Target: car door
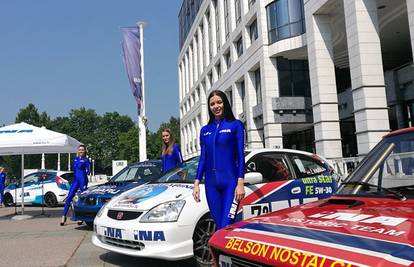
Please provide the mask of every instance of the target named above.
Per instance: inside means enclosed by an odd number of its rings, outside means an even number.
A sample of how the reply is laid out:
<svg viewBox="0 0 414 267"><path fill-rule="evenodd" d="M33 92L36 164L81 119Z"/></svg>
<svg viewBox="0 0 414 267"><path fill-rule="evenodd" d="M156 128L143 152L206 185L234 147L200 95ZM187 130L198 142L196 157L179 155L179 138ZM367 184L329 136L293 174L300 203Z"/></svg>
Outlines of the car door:
<svg viewBox="0 0 414 267"><path fill-rule="evenodd" d="M303 154L290 153L289 157L297 177L298 187L302 191L298 195L303 199L303 203L306 203L320 199L326 198L332 195L335 191L337 187L336 177L333 175L333 171L328 164L316 156L310 156Z"/></svg>
<svg viewBox="0 0 414 267"><path fill-rule="evenodd" d="M35 191L38 186L39 173L34 173L29 175L24 178L24 202L26 203L30 202L33 202L35 198ZM22 199L22 192L21 183L20 183L16 193L17 197L17 202L21 203Z"/></svg>
<svg viewBox="0 0 414 267"><path fill-rule="evenodd" d="M267 213L299 204L300 201L292 198L291 190L297 188L297 182L295 179L294 172L289 162L289 160L284 153L272 152L263 152L252 156L246 163L246 174L259 172L263 177L263 181L257 184L245 184L246 197L240 202L237 215L236 220L246 219Z"/></svg>

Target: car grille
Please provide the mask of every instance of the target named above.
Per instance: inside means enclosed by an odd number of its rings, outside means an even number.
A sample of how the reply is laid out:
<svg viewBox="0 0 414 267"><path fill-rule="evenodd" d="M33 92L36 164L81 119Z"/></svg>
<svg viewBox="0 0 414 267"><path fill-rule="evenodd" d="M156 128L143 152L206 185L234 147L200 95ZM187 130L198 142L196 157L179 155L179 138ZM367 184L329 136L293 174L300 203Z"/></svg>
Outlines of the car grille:
<svg viewBox="0 0 414 267"><path fill-rule="evenodd" d="M102 236L98 236L101 242L111 245L124 248L127 248L139 251L143 250L145 247L145 245L141 242L136 241L124 240L113 238Z"/></svg>
<svg viewBox="0 0 414 267"><path fill-rule="evenodd" d="M143 212L127 211L109 210L108 211L108 217L109 217L116 220L132 220L138 218L142 213Z"/></svg>
<svg viewBox="0 0 414 267"><path fill-rule="evenodd" d="M75 211L75 215L78 217L95 217L97 213L92 211Z"/></svg>
<svg viewBox="0 0 414 267"><path fill-rule="evenodd" d="M219 255L224 255L231 258L232 263L232 267L270 267L270 265L266 265L259 263L254 262L243 258L232 255L226 253L222 253L222 252L215 249L213 249L213 253L215 254L216 261L217 260L219 259ZM219 266L219 263L216 264Z"/></svg>
<svg viewBox="0 0 414 267"><path fill-rule="evenodd" d="M84 205L88 205L92 206L96 205L96 201L97 201L96 197L82 197L84 198L80 198L80 200Z"/></svg>

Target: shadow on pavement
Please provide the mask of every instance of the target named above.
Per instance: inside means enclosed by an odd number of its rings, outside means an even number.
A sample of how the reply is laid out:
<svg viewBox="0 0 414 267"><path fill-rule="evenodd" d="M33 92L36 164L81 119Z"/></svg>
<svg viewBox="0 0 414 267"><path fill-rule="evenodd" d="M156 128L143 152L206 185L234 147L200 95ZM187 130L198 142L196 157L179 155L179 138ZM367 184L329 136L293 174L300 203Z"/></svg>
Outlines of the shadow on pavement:
<svg viewBox="0 0 414 267"><path fill-rule="evenodd" d="M63 209L62 207L50 208L45 207L44 210L44 214L42 214L42 208L39 206L31 206L29 205L24 207L24 214L27 215L33 216L33 218L60 218L62 215ZM0 220L8 220L12 218L13 216L21 214L21 206L17 206L17 213L16 215L15 208L16 207L6 207L0 208Z"/></svg>
<svg viewBox="0 0 414 267"><path fill-rule="evenodd" d="M195 266L194 260L188 259L190 260L174 261L165 261L157 259L142 258L129 256L112 252L108 252L99 256L102 261L112 265L130 267L134 266L157 267L161 266L166 267L190 267Z"/></svg>

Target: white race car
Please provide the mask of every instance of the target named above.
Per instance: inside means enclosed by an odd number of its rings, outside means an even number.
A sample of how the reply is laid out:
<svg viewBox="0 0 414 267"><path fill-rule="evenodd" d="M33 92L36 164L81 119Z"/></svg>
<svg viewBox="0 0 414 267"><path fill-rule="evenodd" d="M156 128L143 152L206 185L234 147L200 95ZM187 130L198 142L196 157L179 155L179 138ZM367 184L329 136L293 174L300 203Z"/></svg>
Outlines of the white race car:
<svg viewBox="0 0 414 267"><path fill-rule="evenodd" d="M195 202L192 196L193 184L198 164L198 156L186 162L181 166L168 172L156 181L135 188L115 197L101 208L94 222L94 233L92 239L93 244L102 248L127 255L172 260L186 259L194 256L198 265L202 266L211 264L207 243L210 237L215 231L215 225L209 214L209 210L204 192L204 185L200 184L201 202ZM293 150L277 149L263 149L253 151L246 154L246 166L245 185L246 197L240 202L236 215L236 221L252 217L284 208L328 197L336 190L336 175L331 167L325 160L314 154Z"/></svg>
<svg viewBox="0 0 414 267"><path fill-rule="evenodd" d="M66 171L42 170L30 174L24 177L24 200L25 204L44 204L50 207L54 207L60 204L64 203L69 192L70 185L69 182L73 180L73 173ZM6 206L10 206L16 204L22 203L22 188L20 180L16 183L9 184L4 191L4 202Z"/></svg>

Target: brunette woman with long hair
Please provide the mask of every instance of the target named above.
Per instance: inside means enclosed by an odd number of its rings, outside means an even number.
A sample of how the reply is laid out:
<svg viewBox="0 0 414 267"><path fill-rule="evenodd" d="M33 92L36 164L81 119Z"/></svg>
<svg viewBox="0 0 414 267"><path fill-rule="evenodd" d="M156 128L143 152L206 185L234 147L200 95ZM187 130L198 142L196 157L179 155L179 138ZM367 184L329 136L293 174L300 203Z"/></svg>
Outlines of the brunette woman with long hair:
<svg viewBox="0 0 414 267"><path fill-rule="evenodd" d="M74 177L73 181L70 187L69 193L65 202L64 210L62 218L60 224L62 226L65 224L68 211L72 200L78 190L81 192L85 191L87 189L88 181L88 177L86 176L90 174L90 164L89 160L87 156L87 150L85 145L79 145L78 150L78 154L73 161L73 165Z"/></svg>
<svg viewBox="0 0 414 267"><path fill-rule="evenodd" d="M193 190L193 196L196 202L200 202L200 191L199 184L204 175L205 179L205 187L207 200L211 215L218 229L222 228L232 223L235 215L234 211L230 211L232 206L237 206L238 202L245 196L244 185L244 170L245 166L244 157L244 127L241 121L235 119L229 102L226 96L222 91L215 90L210 93L207 101L209 109L209 121L207 125L203 126L200 132L200 137L201 153Z"/></svg>
<svg viewBox="0 0 414 267"><path fill-rule="evenodd" d="M179 146L175 142L171 129L167 128L165 128L162 132L162 142L163 140L162 149L162 167L163 172L166 172L171 169L174 168L183 162L182 156L181 153Z"/></svg>

